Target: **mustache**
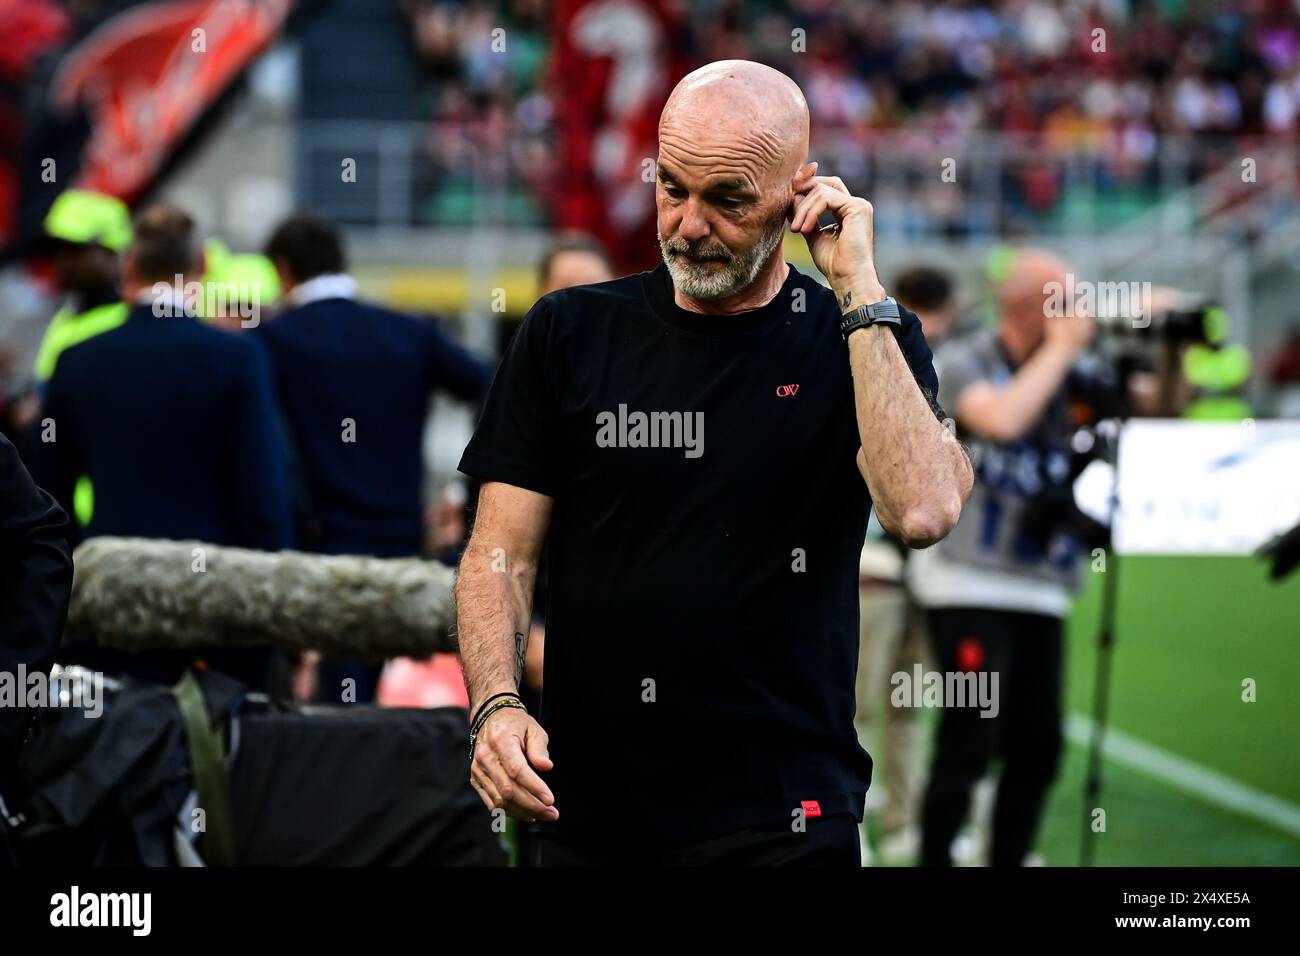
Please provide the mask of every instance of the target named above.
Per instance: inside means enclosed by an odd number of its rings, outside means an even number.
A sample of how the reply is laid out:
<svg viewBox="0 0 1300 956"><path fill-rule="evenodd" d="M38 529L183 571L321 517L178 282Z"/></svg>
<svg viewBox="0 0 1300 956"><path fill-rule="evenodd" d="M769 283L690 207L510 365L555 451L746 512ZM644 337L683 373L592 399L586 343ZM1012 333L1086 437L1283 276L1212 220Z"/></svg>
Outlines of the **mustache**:
<svg viewBox="0 0 1300 956"><path fill-rule="evenodd" d="M734 257L729 251L722 247L714 246L706 246L696 242L691 242L677 238L673 238L666 241L664 245L667 252L674 255L687 255L696 260L704 260L731 261Z"/></svg>

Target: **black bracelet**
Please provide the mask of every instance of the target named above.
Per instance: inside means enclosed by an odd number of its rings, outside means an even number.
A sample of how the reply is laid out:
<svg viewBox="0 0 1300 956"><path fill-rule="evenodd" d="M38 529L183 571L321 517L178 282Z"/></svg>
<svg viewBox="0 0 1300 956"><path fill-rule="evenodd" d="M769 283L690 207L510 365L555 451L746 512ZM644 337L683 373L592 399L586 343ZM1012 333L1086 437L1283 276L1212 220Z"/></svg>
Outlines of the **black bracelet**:
<svg viewBox="0 0 1300 956"><path fill-rule="evenodd" d="M483 713L484 708L494 700L504 697L513 697L519 700L519 694L516 692L501 692L491 696L484 701L482 703L470 720L471 727L476 722L479 715Z"/></svg>
<svg viewBox="0 0 1300 956"><path fill-rule="evenodd" d="M468 750L469 758L472 764L476 746L477 738L487 720L498 711L508 709L519 709L527 713L527 709L519 699L515 698L499 700L482 712L475 725L471 726L469 736L469 746Z"/></svg>

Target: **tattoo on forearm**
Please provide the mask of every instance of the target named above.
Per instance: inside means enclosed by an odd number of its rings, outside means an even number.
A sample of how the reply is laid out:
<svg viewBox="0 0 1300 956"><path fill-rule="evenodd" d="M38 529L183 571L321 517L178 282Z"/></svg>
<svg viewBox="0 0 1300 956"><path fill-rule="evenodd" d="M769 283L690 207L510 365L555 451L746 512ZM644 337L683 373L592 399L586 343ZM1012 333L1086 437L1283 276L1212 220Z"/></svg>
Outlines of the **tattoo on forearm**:
<svg viewBox="0 0 1300 956"><path fill-rule="evenodd" d="M852 298L852 291L849 290L845 292L842 302L842 309L846 309L850 306Z"/></svg>
<svg viewBox="0 0 1300 956"><path fill-rule="evenodd" d="M516 631L514 635L516 656L515 665L515 682L516 686L522 688L522 679L526 657L527 641L527 637L525 633Z"/></svg>

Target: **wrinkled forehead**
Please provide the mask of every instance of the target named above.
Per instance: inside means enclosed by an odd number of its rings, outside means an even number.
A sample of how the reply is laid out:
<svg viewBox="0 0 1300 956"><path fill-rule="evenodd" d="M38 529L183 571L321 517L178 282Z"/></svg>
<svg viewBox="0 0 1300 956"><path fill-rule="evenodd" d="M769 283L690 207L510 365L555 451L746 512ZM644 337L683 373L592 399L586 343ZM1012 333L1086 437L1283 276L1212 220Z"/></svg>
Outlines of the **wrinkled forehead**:
<svg viewBox="0 0 1300 956"><path fill-rule="evenodd" d="M717 185L735 180L760 193L767 191L791 175L795 163L790 160L787 142L768 126L757 121L735 116L720 117L705 109L691 110L687 108L664 115L659 128L659 165L661 174L666 174L685 186Z"/></svg>

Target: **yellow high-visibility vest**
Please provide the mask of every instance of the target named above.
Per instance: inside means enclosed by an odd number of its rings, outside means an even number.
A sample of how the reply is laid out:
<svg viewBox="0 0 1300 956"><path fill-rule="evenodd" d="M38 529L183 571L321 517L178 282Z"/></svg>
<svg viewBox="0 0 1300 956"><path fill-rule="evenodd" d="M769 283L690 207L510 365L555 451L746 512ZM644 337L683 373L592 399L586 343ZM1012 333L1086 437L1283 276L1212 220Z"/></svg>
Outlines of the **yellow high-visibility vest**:
<svg viewBox="0 0 1300 956"><path fill-rule="evenodd" d="M53 374L60 356L66 349L97 335L122 325L126 320L129 309L125 302L115 302L106 304L78 313L65 306L55 315L46 331L38 350L34 365L35 376L40 382L48 381Z"/></svg>

